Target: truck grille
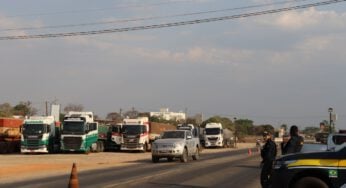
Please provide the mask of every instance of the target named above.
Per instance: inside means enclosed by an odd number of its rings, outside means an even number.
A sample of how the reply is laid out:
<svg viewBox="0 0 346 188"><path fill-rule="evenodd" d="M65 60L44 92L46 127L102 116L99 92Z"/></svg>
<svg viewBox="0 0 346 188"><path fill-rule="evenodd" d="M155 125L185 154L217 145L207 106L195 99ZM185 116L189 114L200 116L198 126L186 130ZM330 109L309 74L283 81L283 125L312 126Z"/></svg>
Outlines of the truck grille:
<svg viewBox="0 0 346 188"><path fill-rule="evenodd" d="M39 141L41 140L37 139L27 139L27 145L28 149L38 149L39 147Z"/></svg>
<svg viewBox="0 0 346 188"><path fill-rule="evenodd" d="M140 147L139 140L139 138L124 138L124 147L129 148L136 148Z"/></svg>
<svg viewBox="0 0 346 188"><path fill-rule="evenodd" d="M208 140L211 141L217 141L218 137L209 137Z"/></svg>
<svg viewBox="0 0 346 188"><path fill-rule="evenodd" d="M81 148L82 140L82 138L80 137L64 137L63 140L64 149L71 149L76 150Z"/></svg>

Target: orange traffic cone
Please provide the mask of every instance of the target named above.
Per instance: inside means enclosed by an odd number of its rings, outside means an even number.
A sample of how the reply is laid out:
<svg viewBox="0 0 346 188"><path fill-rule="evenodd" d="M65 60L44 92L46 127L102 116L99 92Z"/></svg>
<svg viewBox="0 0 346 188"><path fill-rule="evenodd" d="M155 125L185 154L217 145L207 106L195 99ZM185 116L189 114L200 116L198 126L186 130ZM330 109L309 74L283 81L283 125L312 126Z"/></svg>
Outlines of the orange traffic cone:
<svg viewBox="0 0 346 188"><path fill-rule="evenodd" d="M79 188L79 184L76 165L74 162L73 164L70 177L68 188Z"/></svg>
<svg viewBox="0 0 346 188"><path fill-rule="evenodd" d="M250 148L248 150L248 155L251 156L252 154L252 152Z"/></svg>

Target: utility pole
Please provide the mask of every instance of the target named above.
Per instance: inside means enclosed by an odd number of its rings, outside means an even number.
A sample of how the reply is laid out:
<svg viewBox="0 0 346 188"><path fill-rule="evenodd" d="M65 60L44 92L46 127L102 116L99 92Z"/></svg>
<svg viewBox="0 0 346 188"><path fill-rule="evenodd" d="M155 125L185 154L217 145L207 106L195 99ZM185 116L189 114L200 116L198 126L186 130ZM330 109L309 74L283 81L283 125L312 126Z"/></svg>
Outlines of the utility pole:
<svg viewBox="0 0 346 188"><path fill-rule="evenodd" d="M330 133L334 132L333 127L332 123L333 125L332 116L333 108L329 107L331 108L328 108L329 116L329 133Z"/></svg>
<svg viewBox="0 0 346 188"><path fill-rule="evenodd" d="M47 117L48 115L48 101L45 101L46 115Z"/></svg>

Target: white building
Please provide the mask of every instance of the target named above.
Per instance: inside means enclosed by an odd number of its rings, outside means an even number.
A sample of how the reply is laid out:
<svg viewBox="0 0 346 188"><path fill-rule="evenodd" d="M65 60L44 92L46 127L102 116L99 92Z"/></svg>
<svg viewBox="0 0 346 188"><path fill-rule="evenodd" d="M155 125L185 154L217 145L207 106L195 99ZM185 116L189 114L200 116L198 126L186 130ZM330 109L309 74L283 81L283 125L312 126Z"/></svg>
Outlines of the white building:
<svg viewBox="0 0 346 188"><path fill-rule="evenodd" d="M181 120L185 120L186 118L186 114L182 112L170 112L168 108L162 108L161 107L160 112L150 112L150 117L154 117L153 116L161 118L167 120L174 120L178 121Z"/></svg>

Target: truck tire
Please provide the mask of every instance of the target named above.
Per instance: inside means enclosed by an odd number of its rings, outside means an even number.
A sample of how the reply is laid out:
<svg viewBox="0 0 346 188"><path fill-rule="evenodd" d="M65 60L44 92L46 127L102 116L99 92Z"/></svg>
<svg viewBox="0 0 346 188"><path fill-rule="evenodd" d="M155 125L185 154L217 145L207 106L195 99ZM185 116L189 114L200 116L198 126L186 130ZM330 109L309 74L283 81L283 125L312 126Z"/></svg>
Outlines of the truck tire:
<svg viewBox="0 0 346 188"><path fill-rule="evenodd" d="M105 145L103 141L100 141L100 152L104 152L105 150Z"/></svg>
<svg viewBox="0 0 346 188"><path fill-rule="evenodd" d="M171 162L173 161L173 157L167 157L167 159L170 163Z"/></svg>
<svg viewBox="0 0 346 188"><path fill-rule="evenodd" d="M156 156L152 156L152 162L155 163L159 162L159 157Z"/></svg>
<svg viewBox="0 0 346 188"><path fill-rule="evenodd" d="M145 152L143 153L147 152L147 146L146 142L143 146L143 151L141 152Z"/></svg>
<svg viewBox="0 0 346 188"><path fill-rule="evenodd" d="M306 177L302 178L295 183L293 187L296 188L328 188L329 186L322 180L318 178L314 177Z"/></svg>
<svg viewBox="0 0 346 188"><path fill-rule="evenodd" d="M180 161L184 163L186 163L188 160L188 152L186 148L184 148L182 156L180 157Z"/></svg>
<svg viewBox="0 0 346 188"><path fill-rule="evenodd" d="M7 153L7 143L5 142L0 142L0 154L4 154Z"/></svg>
<svg viewBox="0 0 346 188"><path fill-rule="evenodd" d="M199 149L200 148L196 147L196 151L194 155L192 156L193 160L198 160L200 157L199 153Z"/></svg>

